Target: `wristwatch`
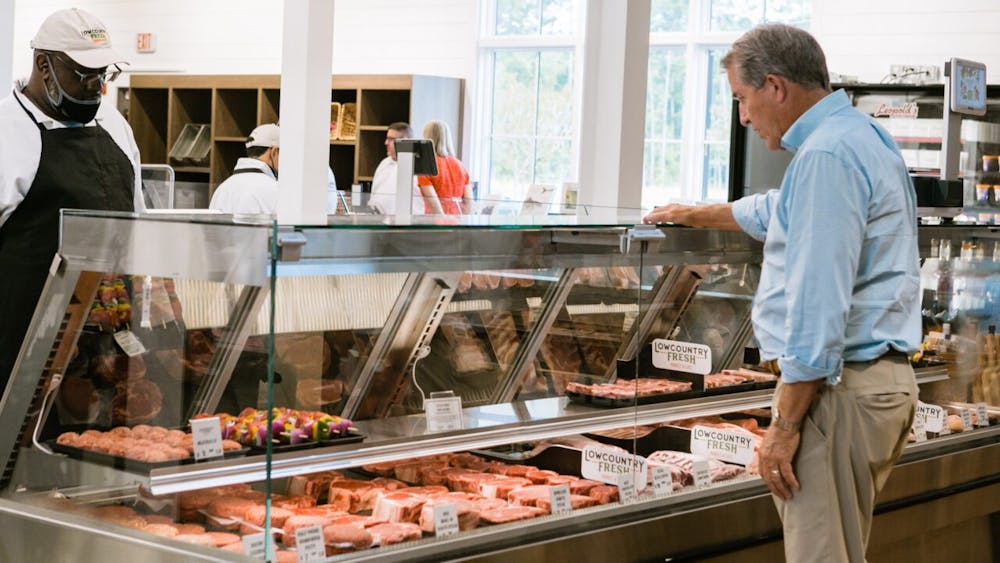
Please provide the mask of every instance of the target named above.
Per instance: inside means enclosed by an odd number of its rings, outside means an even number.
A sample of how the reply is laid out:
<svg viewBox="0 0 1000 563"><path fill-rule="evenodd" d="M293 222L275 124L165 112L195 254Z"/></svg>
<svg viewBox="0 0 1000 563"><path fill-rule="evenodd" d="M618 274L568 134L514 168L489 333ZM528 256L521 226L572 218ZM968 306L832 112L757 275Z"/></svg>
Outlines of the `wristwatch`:
<svg viewBox="0 0 1000 563"><path fill-rule="evenodd" d="M793 421L783 418L776 413L772 419L771 425L783 431L790 432L799 432L801 425L801 421Z"/></svg>

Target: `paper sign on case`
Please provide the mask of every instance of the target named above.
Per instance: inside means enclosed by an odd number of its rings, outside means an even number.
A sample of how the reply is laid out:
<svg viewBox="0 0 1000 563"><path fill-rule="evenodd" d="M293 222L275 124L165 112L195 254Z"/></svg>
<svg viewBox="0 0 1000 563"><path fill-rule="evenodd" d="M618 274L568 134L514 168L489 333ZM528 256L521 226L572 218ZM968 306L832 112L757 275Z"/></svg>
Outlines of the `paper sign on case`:
<svg viewBox="0 0 1000 563"><path fill-rule="evenodd" d="M711 351L710 346L679 341L660 339L654 339L652 345L652 363L656 368L705 375L710 373L712 364Z"/></svg>
<svg viewBox="0 0 1000 563"><path fill-rule="evenodd" d="M572 510L569 485L562 485L550 487L549 491L550 495L551 515L560 515L569 514Z"/></svg>
<svg viewBox="0 0 1000 563"><path fill-rule="evenodd" d="M915 417L924 417L925 427L928 432L935 432L940 433L944 425L945 417L945 412L943 408L935 405L927 404L922 402L918 402Z"/></svg>
<svg viewBox="0 0 1000 563"><path fill-rule="evenodd" d="M456 505L452 504L439 504L434 506L434 511L435 533L436 537L443 537L459 533L459 525Z"/></svg>
<svg viewBox="0 0 1000 563"><path fill-rule="evenodd" d="M441 432L462 429L462 402L461 397L456 397L432 398L424 400L424 407L426 415L427 429L430 432Z"/></svg>
<svg viewBox="0 0 1000 563"><path fill-rule="evenodd" d="M321 526L309 526L296 529L295 534L296 547L298 562L303 563L311 561L321 561L326 559L326 552L323 532Z"/></svg>
<svg viewBox="0 0 1000 563"><path fill-rule="evenodd" d="M618 484L619 475L635 473L646 476L647 466L647 460L641 456L634 456L623 450L611 447L596 445L586 445L581 454L581 469L583 477L589 479L616 485Z"/></svg>
<svg viewBox="0 0 1000 563"><path fill-rule="evenodd" d="M635 473L628 473L619 474L617 483L619 491L619 499L622 504L630 504L636 502L637 498L638 498L636 486L637 482ZM645 477L645 471L641 474Z"/></svg>
<svg viewBox="0 0 1000 563"><path fill-rule="evenodd" d="M691 453L701 455L722 461L747 466L752 462L754 450L754 438L748 434L706 426L695 425L691 430L690 449Z"/></svg>
<svg viewBox="0 0 1000 563"><path fill-rule="evenodd" d="M220 424L220 419L216 417L209 418L193 419L190 421L192 433L195 460L209 459L223 456L222 435Z"/></svg>
<svg viewBox="0 0 1000 563"><path fill-rule="evenodd" d="M672 474L669 466L655 464L651 464L651 468L653 473L653 482L654 494L658 496L673 493L673 485Z"/></svg>

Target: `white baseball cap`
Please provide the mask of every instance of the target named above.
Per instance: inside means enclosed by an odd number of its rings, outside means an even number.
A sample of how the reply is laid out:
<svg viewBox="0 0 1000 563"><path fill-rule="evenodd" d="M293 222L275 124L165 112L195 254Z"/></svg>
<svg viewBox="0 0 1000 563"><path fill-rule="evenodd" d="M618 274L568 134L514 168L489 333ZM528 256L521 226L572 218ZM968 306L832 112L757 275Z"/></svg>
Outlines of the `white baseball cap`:
<svg viewBox="0 0 1000 563"><path fill-rule="evenodd" d="M255 147L275 147L279 146L279 125L270 123L260 125L252 131L246 143L246 148Z"/></svg>
<svg viewBox="0 0 1000 563"><path fill-rule="evenodd" d="M97 69L128 62L112 48L111 41L105 25L92 14L75 8L56 11L48 16L38 30L30 45L33 49L62 52L83 67Z"/></svg>

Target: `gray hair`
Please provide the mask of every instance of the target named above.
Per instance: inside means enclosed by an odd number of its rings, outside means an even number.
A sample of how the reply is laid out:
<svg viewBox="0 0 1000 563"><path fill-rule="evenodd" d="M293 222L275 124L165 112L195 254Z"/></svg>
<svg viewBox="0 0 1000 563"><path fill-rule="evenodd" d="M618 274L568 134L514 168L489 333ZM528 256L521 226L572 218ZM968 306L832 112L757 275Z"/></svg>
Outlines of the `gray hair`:
<svg viewBox="0 0 1000 563"><path fill-rule="evenodd" d="M781 24L765 24L753 28L734 42L730 50L721 60L722 67L728 70L734 66L740 82L759 89L764 83L768 74L775 74L802 86L819 88L830 91L830 81L824 53L815 38L807 32L792 26Z"/></svg>

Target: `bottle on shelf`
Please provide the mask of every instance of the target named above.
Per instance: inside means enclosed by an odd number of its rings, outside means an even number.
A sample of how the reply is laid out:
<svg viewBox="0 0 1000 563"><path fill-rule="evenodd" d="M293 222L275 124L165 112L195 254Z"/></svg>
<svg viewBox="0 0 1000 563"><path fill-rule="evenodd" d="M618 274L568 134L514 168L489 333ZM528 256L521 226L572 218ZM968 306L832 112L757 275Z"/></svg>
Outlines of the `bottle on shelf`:
<svg viewBox="0 0 1000 563"><path fill-rule="evenodd" d="M951 256L951 241L946 239L941 239L939 246L939 259L938 263L936 292L937 306L934 315L938 322L948 322L951 320L952 308L952 298L953 286Z"/></svg>

